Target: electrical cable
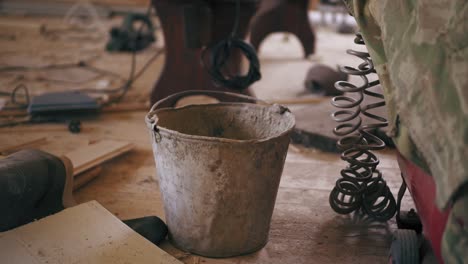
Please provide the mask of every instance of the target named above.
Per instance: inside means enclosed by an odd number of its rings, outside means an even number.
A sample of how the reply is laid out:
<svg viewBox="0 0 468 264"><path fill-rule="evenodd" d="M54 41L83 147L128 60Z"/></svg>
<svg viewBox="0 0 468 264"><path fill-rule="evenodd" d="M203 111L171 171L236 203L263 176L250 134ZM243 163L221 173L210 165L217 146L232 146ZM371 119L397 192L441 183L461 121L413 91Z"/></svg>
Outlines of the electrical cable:
<svg viewBox="0 0 468 264"><path fill-rule="evenodd" d="M145 63L139 71L135 73L136 63L136 57L132 56L132 67L130 75L132 77L128 79L122 89L122 94L120 95L115 99L111 101L105 103L105 105L107 105L120 101L126 94L131 86L146 70L152 63L155 60L163 53L164 49L160 49Z"/></svg>
<svg viewBox="0 0 468 264"><path fill-rule="evenodd" d="M132 50L132 60L130 73L128 78L121 90L124 91L118 97L112 100L108 101L105 105L108 105L113 103L118 102L126 95L131 86L135 81L143 72L150 64L153 61L162 53L162 50L158 50L153 57L148 60L148 61L137 74L135 74L136 64L136 50ZM152 3L150 2L146 12L146 17L150 17L152 9ZM141 23L139 28L137 32L137 36L141 34L142 31L145 24ZM137 41L137 38L134 40Z"/></svg>
<svg viewBox="0 0 468 264"><path fill-rule="evenodd" d="M115 98L103 104L103 106L111 104L120 101L127 93L131 86L162 53L165 49L158 49L153 56L150 57L138 72L136 72L136 51L132 51L131 58L131 66L128 78L126 79L119 75L113 72L95 67L90 65L86 61L81 61L77 63L69 63L49 65L38 67L14 66L9 66L0 68L0 72L19 71L26 71L49 70L82 67L86 68L92 71L100 73L101 75L110 75L120 79L124 80L124 84L116 88L99 90L90 88L78 89L76 91L92 94L115 94L120 92L121 94ZM147 9L146 16L150 17L152 9L152 5L150 4ZM137 36L143 31L144 24L141 24L137 32ZM0 91L0 95L13 96L12 93ZM22 87L28 95L28 104L29 102L29 95L26 86L22 85ZM2 108L8 110L12 110L9 108ZM135 41L139 41L136 38ZM26 106L22 108L28 107Z"/></svg>
<svg viewBox="0 0 468 264"><path fill-rule="evenodd" d="M128 85L128 87L141 76L154 61L155 60L163 53L164 49L158 49L145 63L135 74L136 64L136 57L132 51L131 67L128 80L116 74L121 79L125 80L125 84L117 88L111 89L98 90L96 89L78 89L77 91L94 94L104 93L107 94L112 94L123 91ZM101 70L102 69L94 68L97 70Z"/></svg>
<svg viewBox="0 0 468 264"><path fill-rule="evenodd" d="M76 68L85 68L91 71L100 74L90 80L81 81L77 82L64 80L57 80L53 79L41 78L42 81L53 82L69 83L76 84L80 84L94 80L103 76L104 75L108 75L112 76L116 78L123 79L119 74L106 70L95 67L91 65L86 61L80 61L76 63L56 64L43 66L39 67L31 66L9 66L2 68L0 68L0 72L5 72L28 71L43 71L61 69L61 70L65 69ZM0 92L0 96L1 94L7 92Z"/></svg>
<svg viewBox="0 0 468 264"><path fill-rule="evenodd" d="M23 124L27 124L31 122L31 119L30 118L26 118L26 119L17 120L6 123L0 123L0 128L7 127L15 126L18 125Z"/></svg>
<svg viewBox="0 0 468 264"><path fill-rule="evenodd" d="M79 67L81 62L78 63L70 63L58 64L54 64L43 66L8 66L1 68L0 67L0 72L20 71L28 71L47 70L59 69Z"/></svg>
<svg viewBox="0 0 468 264"><path fill-rule="evenodd" d="M160 49L149 59L139 71L139 72L135 74L136 66L136 50L132 50L131 62L131 66L128 78L122 86L114 89L99 90L83 89L79 91L90 93L105 93L109 94L112 93L123 92L112 100L105 103L104 106L118 102L126 95L131 86L137 78L141 76L142 74L149 66L155 59L159 57L163 50ZM152 4L150 3L146 11L146 15L148 18L151 14L152 8ZM142 31L145 24L141 23L136 35L140 35ZM134 40L137 41L137 38Z"/></svg>
<svg viewBox="0 0 468 264"><path fill-rule="evenodd" d="M15 104L19 105L23 107L27 107L29 104L30 100L29 96L29 92L26 86L22 84L21 84L17 86L16 86L11 93L11 100L13 104ZM25 103L21 103L17 101L17 93L19 90L23 90L24 91L24 95L26 99L26 101Z"/></svg>
<svg viewBox="0 0 468 264"><path fill-rule="evenodd" d="M112 94L122 92L117 97L103 104L102 106L106 106L113 103L118 102L126 95L131 86L164 51L164 49L158 49L145 63L136 73L136 51L132 51L131 62L131 67L128 79L126 79L124 85L114 89L96 90L98 89L78 89L77 91L88 93L103 94ZM121 79L125 79L117 74L108 70L100 69L90 65L82 61L78 63L72 63L49 65L41 67L10 66L8 67L0 68L0 72L15 71L26 71L60 69L74 67L86 67L93 71L103 74L111 75ZM5 107L1 110L13 110L24 109L28 107L30 101L28 88L24 84L20 84L11 92L0 91L0 96L10 96L12 103L20 105L21 106L16 108L10 107ZM12 126L31 122L31 118L28 118L17 121L13 121L8 123L0 123L0 127ZM24 90L26 99L26 103L19 103L17 100L17 92L20 90ZM151 16L152 7L151 2L146 12L146 16ZM144 24L140 24L137 35L139 35L143 29ZM135 41L139 41L136 38Z"/></svg>
<svg viewBox="0 0 468 264"><path fill-rule="evenodd" d="M19 84L11 91L13 92L6 92L0 91L0 96L9 96L12 104L19 105L16 107L4 107L0 109L2 110L19 110L24 109L28 107L30 101L29 92L28 88L23 84ZM18 91L20 91L21 90L25 91L24 92L25 102L23 103L17 101L18 95Z"/></svg>
<svg viewBox="0 0 468 264"><path fill-rule="evenodd" d="M240 18L240 0L236 0L236 11L234 23L231 33L227 38L220 41L203 49L201 53L201 63L211 77L215 84L236 90L241 90L245 89L261 78L259 59L255 50L252 46L241 39L236 37ZM240 50L249 62L248 72L244 76L227 73L226 64L231 55L233 50ZM209 65L206 61L207 52L209 55Z"/></svg>

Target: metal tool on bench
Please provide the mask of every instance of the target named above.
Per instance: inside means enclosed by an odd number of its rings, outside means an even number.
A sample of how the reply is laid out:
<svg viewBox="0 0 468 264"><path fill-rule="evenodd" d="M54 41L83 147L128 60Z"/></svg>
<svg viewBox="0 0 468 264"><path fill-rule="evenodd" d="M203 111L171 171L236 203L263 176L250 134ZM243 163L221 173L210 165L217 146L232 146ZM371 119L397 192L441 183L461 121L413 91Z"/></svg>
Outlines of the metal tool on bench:
<svg viewBox="0 0 468 264"><path fill-rule="evenodd" d="M106 46L107 51L128 51L132 52L139 51L144 49L154 42L156 38L154 34L154 27L149 15L150 14L129 13L124 19L121 27L113 27L110 32L111 39L109 41ZM145 30L135 28L135 24L140 23L145 26Z"/></svg>
<svg viewBox="0 0 468 264"><path fill-rule="evenodd" d="M96 115L101 107L95 99L82 92L74 91L67 91L65 92L60 92L48 93L33 97L28 109L32 122L67 122L70 132L75 133L79 133L81 129L81 124L79 120L83 118Z"/></svg>

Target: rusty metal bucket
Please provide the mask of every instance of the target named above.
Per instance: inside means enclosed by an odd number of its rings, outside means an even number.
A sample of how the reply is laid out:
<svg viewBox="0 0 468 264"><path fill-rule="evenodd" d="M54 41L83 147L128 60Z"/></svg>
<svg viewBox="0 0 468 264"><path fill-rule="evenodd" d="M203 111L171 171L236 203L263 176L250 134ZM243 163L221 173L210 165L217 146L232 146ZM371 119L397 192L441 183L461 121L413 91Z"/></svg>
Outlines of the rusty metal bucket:
<svg viewBox="0 0 468 264"><path fill-rule="evenodd" d="M270 224L280 180L290 140L289 135L293 128L295 121L288 109L279 105L270 105L251 97L225 92L189 91L172 95L154 104L146 117L146 121L151 133L154 154L169 232L169 238L175 246L183 250L207 257L226 257L246 254L259 250L267 243ZM191 105L178 108L170 107L182 97L199 94L211 96L219 100L218 104Z"/></svg>

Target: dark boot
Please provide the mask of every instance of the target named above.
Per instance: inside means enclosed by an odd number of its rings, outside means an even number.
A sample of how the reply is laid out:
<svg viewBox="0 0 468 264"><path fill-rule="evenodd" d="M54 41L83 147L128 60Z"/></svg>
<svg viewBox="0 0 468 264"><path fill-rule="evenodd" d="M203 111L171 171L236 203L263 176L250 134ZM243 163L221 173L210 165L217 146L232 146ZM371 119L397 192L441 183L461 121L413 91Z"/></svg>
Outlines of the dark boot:
<svg viewBox="0 0 468 264"><path fill-rule="evenodd" d="M58 212L71 205L74 204L72 197L72 182L73 176L70 168L72 168L69 161L65 161L57 157L45 152L31 149L32 150L23 150L12 154L4 159L0 159L0 232L5 231Z"/></svg>

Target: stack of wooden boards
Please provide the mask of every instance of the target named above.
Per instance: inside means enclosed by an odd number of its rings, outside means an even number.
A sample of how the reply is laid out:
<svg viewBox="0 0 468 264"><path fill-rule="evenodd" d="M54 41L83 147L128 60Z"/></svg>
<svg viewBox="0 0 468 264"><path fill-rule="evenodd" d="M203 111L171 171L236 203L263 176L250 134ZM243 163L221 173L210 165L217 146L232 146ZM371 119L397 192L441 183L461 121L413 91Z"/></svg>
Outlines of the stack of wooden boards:
<svg viewBox="0 0 468 264"><path fill-rule="evenodd" d="M97 176L101 169L100 164L106 161L125 153L129 151L134 147L132 143L108 140L104 140L87 146L66 154L64 155L70 160L73 165L74 179L74 190L75 190L82 186Z"/></svg>
<svg viewBox="0 0 468 264"><path fill-rule="evenodd" d="M73 172L74 180L73 189L76 190L93 179L98 176L101 170L101 164L113 158L123 154L133 149L134 145L132 143L121 141L107 140L103 140L77 149L64 155L64 156L70 160L73 166ZM17 144L2 146L0 146L0 154L5 155L23 149L33 147L46 142L47 141L45 137L39 138Z"/></svg>

